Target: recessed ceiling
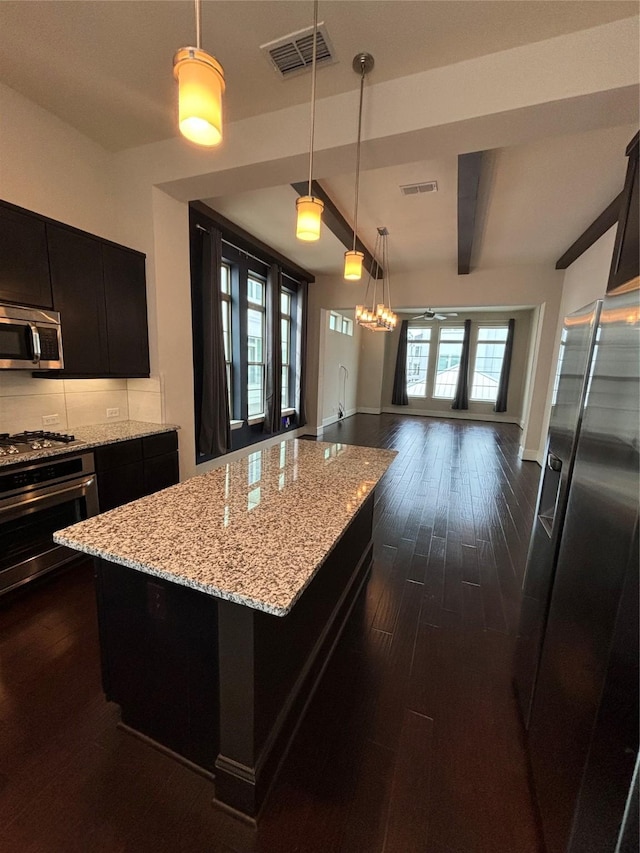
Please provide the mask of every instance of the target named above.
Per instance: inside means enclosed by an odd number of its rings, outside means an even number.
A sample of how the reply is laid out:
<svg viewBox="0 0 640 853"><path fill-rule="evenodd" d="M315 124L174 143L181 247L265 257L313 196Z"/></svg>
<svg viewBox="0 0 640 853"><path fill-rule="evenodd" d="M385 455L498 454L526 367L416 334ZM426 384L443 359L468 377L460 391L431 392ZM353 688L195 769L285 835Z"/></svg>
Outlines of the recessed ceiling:
<svg viewBox="0 0 640 853"><path fill-rule="evenodd" d="M195 40L193 0L2 0L0 7L0 80L113 152L175 136L175 85L172 75L172 53ZM318 72L318 99L357 88L358 80L351 67L352 56L365 49L377 59L370 81L375 83L633 16L639 11L637 2L532 0L528 2L460 0L322 0L319 13L330 34L338 61ZM224 65L227 83L225 106L227 120L232 121L308 101L310 89L308 74L283 81L258 46L311 24L313 16L311 0L203 0L202 45Z"/></svg>

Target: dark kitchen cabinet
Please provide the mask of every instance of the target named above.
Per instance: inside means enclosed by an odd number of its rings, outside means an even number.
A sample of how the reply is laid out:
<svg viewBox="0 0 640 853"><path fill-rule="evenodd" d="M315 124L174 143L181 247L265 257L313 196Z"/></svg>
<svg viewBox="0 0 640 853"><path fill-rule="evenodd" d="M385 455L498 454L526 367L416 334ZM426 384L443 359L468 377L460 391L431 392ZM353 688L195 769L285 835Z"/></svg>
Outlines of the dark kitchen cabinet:
<svg viewBox="0 0 640 853"><path fill-rule="evenodd" d="M145 261L144 255L124 248L104 243L102 249L104 280L104 292L109 350L109 374L130 377L149 376L149 361L146 292Z"/></svg>
<svg viewBox="0 0 640 853"><path fill-rule="evenodd" d="M0 203L0 300L30 306L53 308L45 227L44 221L5 203Z"/></svg>
<svg viewBox="0 0 640 853"><path fill-rule="evenodd" d="M63 227L47 224L47 229L53 297L55 309L60 312L63 334L65 374L106 375L110 373L102 263L102 247L99 240Z"/></svg>
<svg viewBox="0 0 640 853"><path fill-rule="evenodd" d="M94 450L100 511L103 512L177 483L179 479L178 450L177 432L171 431L101 446Z"/></svg>
<svg viewBox="0 0 640 853"><path fill-rule="evenodd" d="M620 285L632 280L640 274L640 221L639 170L639 134L636 134L627 147L628 164L619 218L607 291L612 291Z"/></svg>
<svg viewBox="0 0 640 853"><path fill-rule="evenodd" d="M142 377L149 375L148 331L147 327L145 263L144 255L63 226L47 224L47 237L49 249L54 309L60 312L65 366L61 376Z"/></svg>

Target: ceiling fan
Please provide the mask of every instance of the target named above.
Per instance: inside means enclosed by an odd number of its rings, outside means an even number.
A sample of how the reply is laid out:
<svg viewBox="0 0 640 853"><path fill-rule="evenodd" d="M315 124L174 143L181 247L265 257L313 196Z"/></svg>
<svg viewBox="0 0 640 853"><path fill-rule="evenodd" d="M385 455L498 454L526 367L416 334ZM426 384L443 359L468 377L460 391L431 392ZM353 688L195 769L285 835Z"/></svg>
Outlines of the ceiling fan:
<svg viewBox="0 0 640 853"><path fill-rule="evenodd" d="M437 313L432 308L428 308L421 314L411 318L413 320L426 320L430 319L443 320L449 317L457 317L458 313L452 312L445 314Z"/></svg>

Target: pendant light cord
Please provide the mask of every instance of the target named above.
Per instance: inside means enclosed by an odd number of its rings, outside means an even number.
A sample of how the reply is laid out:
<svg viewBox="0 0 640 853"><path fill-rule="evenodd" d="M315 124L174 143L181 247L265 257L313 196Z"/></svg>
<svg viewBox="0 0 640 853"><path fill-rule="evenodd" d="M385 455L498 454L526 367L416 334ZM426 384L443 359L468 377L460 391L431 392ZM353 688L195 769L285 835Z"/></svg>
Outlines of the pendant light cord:
<svg viewBox="0 0 640 853"><path fill-rule="evenodd" d="M196 47L201 50L201 5L200 0L195 0L196 29Z"/></svg>
<svg viewBox="0 0 640 853"><path fill-rule="evenodd" d="M362 112L363 104L363 96L365 73L365 61L361 58L361 74L358 121L356 160L356 172L355 191L354 214L353 239L353 251L356 252L357 230L357 220L359 192L360 156L361 140Z"/></svg>
<svg viewBox="0 0 640 853"><path fill-rule="evenodd" d="M314 0L313 46L312 51L312 80L311 103L310 143L309 175L308 184L308 197L312 196L313 153L314 145L315 113L316 70L317 42L318 0Z"/></svg>

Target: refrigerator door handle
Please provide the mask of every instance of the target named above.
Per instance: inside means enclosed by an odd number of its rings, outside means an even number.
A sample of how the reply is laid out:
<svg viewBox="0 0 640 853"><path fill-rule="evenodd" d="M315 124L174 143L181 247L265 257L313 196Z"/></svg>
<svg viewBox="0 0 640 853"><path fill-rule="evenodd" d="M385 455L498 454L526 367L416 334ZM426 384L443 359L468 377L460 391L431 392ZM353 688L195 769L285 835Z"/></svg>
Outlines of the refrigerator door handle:
<svg viewBox="0 0 640 853"><path fill-rule="evenodd" d="M558 472L562 469L562 460L556 456L552 453L548 453L547 462L548 467L552 470Z"/></svg>

